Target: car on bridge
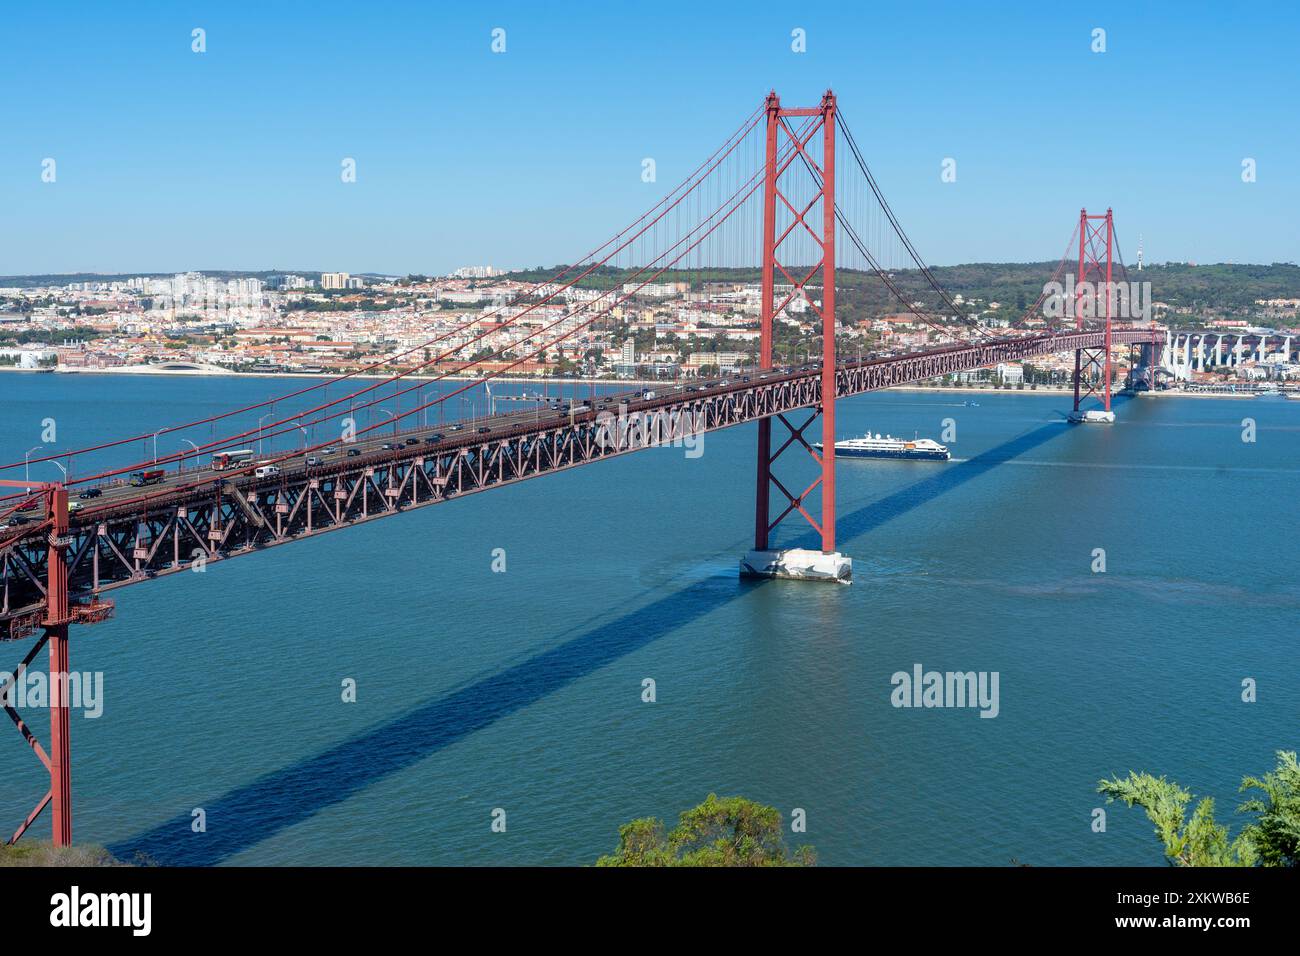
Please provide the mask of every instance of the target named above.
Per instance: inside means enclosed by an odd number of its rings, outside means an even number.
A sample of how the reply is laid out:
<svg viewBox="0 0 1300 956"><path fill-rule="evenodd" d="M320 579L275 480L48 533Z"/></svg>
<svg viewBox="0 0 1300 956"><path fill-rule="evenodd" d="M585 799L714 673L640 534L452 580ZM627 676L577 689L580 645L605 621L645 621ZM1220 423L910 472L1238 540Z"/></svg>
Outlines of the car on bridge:
<svg viewBox="0 0 1300 956"><path fill-rule="evenodd" d="M90 499L97 498L102 496L102 489L93 487L84 490L77 496L81 499Z"/></svg>

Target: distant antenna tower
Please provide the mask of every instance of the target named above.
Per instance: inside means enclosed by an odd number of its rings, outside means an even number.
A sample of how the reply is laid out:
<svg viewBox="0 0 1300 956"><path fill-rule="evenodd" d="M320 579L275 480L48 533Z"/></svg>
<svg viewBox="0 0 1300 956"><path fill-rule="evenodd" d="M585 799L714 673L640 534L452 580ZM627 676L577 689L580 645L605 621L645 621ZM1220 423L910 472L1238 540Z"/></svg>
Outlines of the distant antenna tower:
<svg viewBox="0 0 1300 956"><path fill-rule="evenodd" d="M1137 252L1137 271L1141 272L1143 266L1142 243L1142 234L1139 234L1139 242Z"/></svg>

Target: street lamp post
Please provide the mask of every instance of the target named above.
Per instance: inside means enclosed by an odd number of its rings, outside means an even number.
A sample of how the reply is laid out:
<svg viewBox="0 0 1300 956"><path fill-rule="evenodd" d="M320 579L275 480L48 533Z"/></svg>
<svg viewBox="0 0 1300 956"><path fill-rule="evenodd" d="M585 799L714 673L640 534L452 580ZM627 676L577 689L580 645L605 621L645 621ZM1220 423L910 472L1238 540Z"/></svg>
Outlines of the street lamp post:
<svg viewBox="0 0 1300 956"><path fill-rule="evenodd" d="M168 427L164 427L153 433L153 462L156 466L158 457L157 446L157 441L158 435L170 429Z"/></svg>
<svg viewBox="0 0 1300 956"><path fill-rule="evenodd" d="M30 467L29 458L31 453L44 447L43 445L38 445L28 450L24 455L25 469L25 480L28 484L26 490L29 494L31 490L30 483Z"/></svg>
<svg viewBox="0 0 1300 956"><path fill-rule="evenodd" d="M196 463L199 452L199 447L192 441L188 439L183 439L181 440L192 445L195 453ZM183 453L179 463L179 471L183 471Z"/></svg>
<svg viewBox="0 0 1300 956"><path fill-rule="evenodd" d="M258 455L261 456L262 452L262 437L263 423L266 417L270 417L274 415L274 411L262 416L258 419L258 438L257 442L258 446Z"/></svg>

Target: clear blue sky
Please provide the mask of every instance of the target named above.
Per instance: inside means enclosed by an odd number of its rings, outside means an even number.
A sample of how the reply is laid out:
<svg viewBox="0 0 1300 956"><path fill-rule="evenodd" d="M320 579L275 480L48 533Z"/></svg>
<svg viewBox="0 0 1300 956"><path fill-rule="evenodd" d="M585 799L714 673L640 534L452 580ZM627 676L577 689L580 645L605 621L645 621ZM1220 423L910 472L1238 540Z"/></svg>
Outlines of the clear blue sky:
<svg viewBox="0 0 1300 956"><path fill-rule="evenodd" d="M815 100L831 86L883 187L923 255L936 264L1057 258L1080 207L1113 207L1129 261L1142 232L1148 261L1300 261L1300 16L1294 3L1131 2L1122 4L823 3L792 14L788 4L632 3L264 3L12 3L0 23L0 273L290 268L390 272L439 272L465 264L524 266L568 261L619 228L709 153L774 86L786 103ZM658 186L641 183L639 162L648 155L658 161ZM958 183L940 183L942 158L958 159ZM358 183L340 183L341 158L357 159ZM507 53L490 52L492 28L507 29ZM1107 53L1089 50L1094 26L1107 30ZM1257 160L1258 182L1240 181L1244 157ZM206 29L207 53L190 52L194 27ZM807 31L807 53L791 53L790 32ZM57 161L57 183L41 183L41 161Z"/></svg>

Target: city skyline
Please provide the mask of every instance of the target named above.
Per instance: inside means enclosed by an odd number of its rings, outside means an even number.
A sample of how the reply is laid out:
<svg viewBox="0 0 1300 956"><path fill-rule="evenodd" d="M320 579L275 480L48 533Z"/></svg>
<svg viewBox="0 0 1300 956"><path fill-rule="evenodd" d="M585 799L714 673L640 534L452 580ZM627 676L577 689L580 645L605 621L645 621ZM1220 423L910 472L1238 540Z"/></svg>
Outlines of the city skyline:
<svg viewBox="0 0 1300 956"><path fill-rule="evenodd" d="M83 3L76 19L54 22L38 7L14 12L3 46L14 100L0 167L0 191L7 213L0 249L0 274L214 270L310 262L359 274L444 274L470 261L514 269L575 260L589 237L627 220L657 201L773 87L789 102L811 102L834 85L846 115L865 132L863 150L927 258L937 264L1054 259L1066 237L1058 227L1082 206L1121 210L1133 256L1141 232L1148 261L1281 263L1297 259L1294 232L1283 213L1300 199L1295 130L1280 121L1296 79L1283 29L1260 33L1212 12L1111 6L1045 23L1028 4L1012 8L996 30L957 5L934 4L870 25L860 11L788 15L766 6L739 13L691 10L691 26L634 31L614 13L590 11L561 23L510 3L483 14L407 6L383 15L340 5L262 10L255 30L235 11L174 11L148 6L108 14ZM1071 106L1084 92L1089 104L1115 103L1111 124ZM1093 149L1073 141L1072 128L1096 130ZM1218 69L1202 70L1196 53L1209 47ZM1270 10L1280 28L1298 15L1280 6ZM698 71L664 71L663 62L696 63ZM944 160L955 160L956 181L941 179ZM656 181L643 182L645 159L655 160ZM1243 181L1244 161L1253 162L1254 181Z"/></svg>
<svg viewBox="0 0 1300 956"><path fill-rule="evenodd" d="M176 269L129 269L115 272L77 271L48 271L0 275L0 287L6 279L29 279L41 277L55 277L94 283L124 282L141 278L160 278L182 274L219 275L238 277L300 277L340 275L357 279L379 279L398 280L413 275L436 279L485 279L506 276L539 268L543 271L559 270L574 263L558 261L532 267L500 268L493 266L460 266L440 271L363 270L286 268L271 266L209 268L198 266ZM1268 262L1231 261L1154 260L1144 256L1143 265L1147 269L1171 266L1240 266L1244 267L1295 266L1296 260L1275 260ZM983 263L973 261L938 264L939 268L992 264L1023 266L1050 261L1044 260L1008 260ZM918 272L916 267L899 266L889 269L891 273ZM841 266L839 271L847 273L865 273L870 270ZM735 266L736 271L757 271L755 266Z"/></svg>

